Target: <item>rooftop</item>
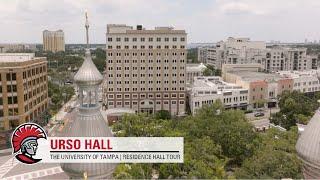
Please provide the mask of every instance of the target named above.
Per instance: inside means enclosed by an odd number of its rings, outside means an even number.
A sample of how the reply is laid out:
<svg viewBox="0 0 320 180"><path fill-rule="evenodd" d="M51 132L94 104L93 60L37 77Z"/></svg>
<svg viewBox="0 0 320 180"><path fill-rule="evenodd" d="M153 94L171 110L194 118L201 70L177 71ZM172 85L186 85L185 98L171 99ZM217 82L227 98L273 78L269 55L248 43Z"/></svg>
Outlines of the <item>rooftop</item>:
<svg viewBox="0 0 320 180"><path fill-rule="evenodd" d="M308 77L312 76L313 77L320 77L320 71L318 70L307 70L305 71L282 71L276 72L279 74L283 76L294 78L304 77Z"/></svg>
<svg viewBox="0 0 320 180"><path fill-rule="evenodd" d="M239 76L243 79L242 80L251 82L254 81L276 81L281 79L285 79L286 78L278 74L265 73L261 72L243 71L236 71L231 73Z"/></svg>
<svg viewBox="0 0 320 180"><path fill-rule="evenodd" d="M107 27L107 33L110 34L150 34L184 34L186 33L185 30L175 30L174 27L156 27L153 29L146 29L141 25L137 25L136 29L133 28L133 26L128 26L124 24L108 24Z"/></svg>
<svg viewBox="0 0 320 180"><path fill-rule="evenodd" d="M35 59L35 57L34 53L0 53L0 63L3 62L1 63L12 62L24 62L29 61Z"/></svg>
<svg viewBox="0 0 320 180"><path fill-rule="evenodd" d="M240 86L232 83L228 83L222 80L222 78L218 76L209 76L205 77L199 76L194 78L194 82L192 88L193 91L204 90L210 90L225 91L229 91L237 89L237 90L242 89L244 89Z"/></svg>
<svg viewBox="0 0 320 180"><path fill-rule="evenodd" d="M186 64L186 71L202 71L207 67L202 63L198 64Z"/></svg>

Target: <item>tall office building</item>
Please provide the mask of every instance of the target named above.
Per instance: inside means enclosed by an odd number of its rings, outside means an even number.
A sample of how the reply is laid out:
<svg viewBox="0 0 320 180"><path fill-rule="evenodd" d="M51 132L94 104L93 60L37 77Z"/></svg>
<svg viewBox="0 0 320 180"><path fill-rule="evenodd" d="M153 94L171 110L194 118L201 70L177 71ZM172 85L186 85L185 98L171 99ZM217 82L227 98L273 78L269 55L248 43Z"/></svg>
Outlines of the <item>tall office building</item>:
<svg viewBox="0 0 320 180"><path fill-rule="evenodd" d="M104 102L108 109L117 108L127 108L135 110L137 112L142 112L153 113L160 110L167 110L173 115L180 115L185 113L186 95L186 55L187 35L185 30L175 30L171 27L157 27L153 30L147 30L138 25L136 29L130 26L109 24L107 27L107 48L106 79L104 87Z"/></svg>
<svg viewBox="0 0 320 180"><path fill-rule="evenodd" d="M56 31L52 31L44 30L43 33L43 50L46 51L58 52L59 51L65 51L65 45L64 32L61 30Z"/></svg>
<svg viewBox="0 0 320 180"><path fill-rule="evenodd" d="M41 124L43 120L42 116L48 107L48 98L47 75L47 62L45 57L34 57L34 54L30 53L0 53L0 129L5 130L13 129L20 124L30 121L33 121Z"/></svg>

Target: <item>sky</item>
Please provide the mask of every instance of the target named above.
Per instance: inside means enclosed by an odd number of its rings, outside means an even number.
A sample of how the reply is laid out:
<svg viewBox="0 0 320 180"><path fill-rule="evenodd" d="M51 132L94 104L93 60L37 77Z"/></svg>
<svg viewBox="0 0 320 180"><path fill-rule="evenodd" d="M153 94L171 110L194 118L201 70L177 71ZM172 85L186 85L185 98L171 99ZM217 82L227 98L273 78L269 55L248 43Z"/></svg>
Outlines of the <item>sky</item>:
<svg viewBox="0 0 320 180"><path fill-rule="evenodd" d="M320 0L0 0L0 43L42 43L42 31L46 29L51 30L55 30L62 29L65 33L65 40L67 44L72 43L85 43L84 12L88 10L90 25L90 37L91 43L105 43L106 24L125 24L133 26L141 24L148 29L158 26L172 26L176 29L185 29L188 34L188 42L193 43L206 42L206 43L224 40L228 37L249 37L253 40L261 40L265 41L278 40L282 42L304 42L306 38L310 41L316 40L320 40Z"/></svg>

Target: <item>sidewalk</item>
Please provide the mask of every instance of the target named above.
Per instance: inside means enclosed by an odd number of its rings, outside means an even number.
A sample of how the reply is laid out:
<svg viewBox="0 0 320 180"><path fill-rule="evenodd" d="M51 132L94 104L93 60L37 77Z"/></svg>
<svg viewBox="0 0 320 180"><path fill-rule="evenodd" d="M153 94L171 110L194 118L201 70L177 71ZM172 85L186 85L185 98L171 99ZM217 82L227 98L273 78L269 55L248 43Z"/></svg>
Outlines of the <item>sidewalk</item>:
<svg viewBox="0 0 320 180"><path fill-rule="evenodd" d="M64 118L68 113L69 112L64 110L69 106L74 107L75 107L77 102L77 99L75 94L70 100L61 107L57 114L52 117L49 122L50 124L54 124L53 125L52 127L47 127L51 129L48 129L48 134L51 134L58 125L60 125L59 122L63 122L64 120Z"/></svg>

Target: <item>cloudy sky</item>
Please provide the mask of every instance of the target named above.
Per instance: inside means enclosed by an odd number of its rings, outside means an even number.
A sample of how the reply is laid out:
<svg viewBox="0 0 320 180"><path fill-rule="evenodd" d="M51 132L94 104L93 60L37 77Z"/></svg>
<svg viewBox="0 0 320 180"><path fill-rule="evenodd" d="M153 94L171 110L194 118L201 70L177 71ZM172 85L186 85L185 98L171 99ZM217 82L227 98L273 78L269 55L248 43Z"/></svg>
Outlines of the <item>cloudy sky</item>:
<svg viewBox="0 0 320 180"><path fill-rule="evenodd" d="M84 43L84 11L87 10L89 14L90 25L90 34L92 43L105 43L106 24L126 24L134 26L137 24L141 24L147 28L152 28L155 26L173 26L177 29L185 29L188 34L188 42L214 42L225 39L230 36L234 36L249 37L254 40L279 40L283 42L303 42L307 37L309 41L320 40L320 0L0 0L0 43L20 42L27 43L42 43L42 32L45 28L49 30L64 29L65 35L66 43Z"/></svg>

